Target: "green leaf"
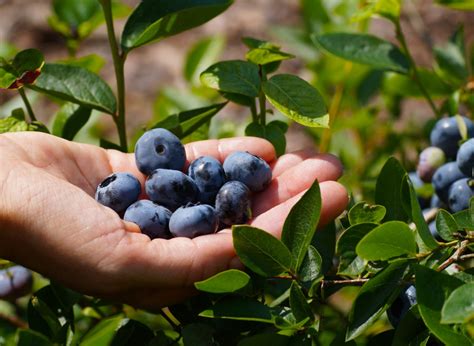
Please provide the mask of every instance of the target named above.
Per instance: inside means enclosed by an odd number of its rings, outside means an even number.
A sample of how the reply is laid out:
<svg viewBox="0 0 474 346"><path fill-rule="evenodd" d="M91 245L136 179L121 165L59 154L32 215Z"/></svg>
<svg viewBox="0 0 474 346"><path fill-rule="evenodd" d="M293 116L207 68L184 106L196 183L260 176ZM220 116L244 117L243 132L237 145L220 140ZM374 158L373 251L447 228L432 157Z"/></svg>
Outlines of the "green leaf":
<svg viewBox="0 0 474 346"><path fill-rule="evenodd" d="M442 73L445 78L452 79L454 78L463 81L468 77L468 73L465 59L463 53L458 46L454 43L449 42L442 47L434 47L434 53L437 64Z"/></svg>
<svg viewBox="0 0 474 346"><path fill-rule="evenodd" d="M444 240L449 241L454 240L453 233L457 232L460 228L453 216L448 212L442 209L438 213L436 217L436 227L439 234Z"/></svg>
<svg viewBox="0 0 474 346"><path fill-rule="evenodd" d="M280 74L272 77L263 83L262 87L265 94L270 103L281 112L288 117L301 124L312 127L329 127L329 116L323 98L315 88L310 84L297 76L286 74Z"/></svg>
<svg viewBox="0 0 474 346"><path fill-rule="evenodd" d="M281 346L287 346L289 341L289 337L284 335L276 334L265 333L263 334L259 334L244 338L238 344L238 346L260 346L264 345Z"/></svg>
<svg viewBox="0 0 474 346"><path fill-rule="evenodd" d="M90 118L92 110L89 108L71 103L65 103L57 113L54 120L52 133L55 135L61 137L68 140L73 140L75 136L79 131L87 122Z"/></svg>
<svg viewBox="0 0 474 346"><path fill-rule="evenodd" d="M89 20L101 10L99 2L96 0L83 0L79 1L73 0L53 0L53 8L54 12L58 18L62 21L66 23L71 27L76 29L80 24Z"/></svg>
<svg viewBox="0 0 474 346"><path fill-rule="evenodd" d="M290 271L292 260L291 254L287 247L279 240L268 233L260 229L243 225L241 226L233 226L232 230L234 247L237 254L244 265L259 275L271 277L282 273Z"/></svg>
<svg viewBox="0 0 474 346"><path fill-rule="evenodd" d="M64 64L72 66L76 66L84 68L90 71L90 72L98 74L104 66L106 64L106 60L102 56L95 54L90 54L77 58L70 58L62 60L56 61L56 63Z"/></svg>
<svg viewBox="0 0 474 346"><path fill-rule="evenodd" d="M17 75L15 71L8 65L1 65L0 63L0 88L3 89L7 89L11 87L15 82L17 79Z"/></svg>
<svg viewBox="0 0 474 346"><path fill-rule="evenodd" d="M296 56L288 53L282 52L278 49L266 48L254 48L246 53L246 59L251 62L258 65L264 65L269 64L273 62L283 61L284 60L292 59Z"/></svg>
<svg viewBox="0 0 474 346"><path fill-rule="evenodd" d="M444 274L420 265L416 265L415 272L417 299L420 313L426 325L435 336L448 345L465 346L472 345L469 339L451 326L441 324L441 313L443 305L452 292L464 283L455 277Z"/></svg>
<svg viewBox="0 0 474 346"><path fill-rule="evenodd" d="M449 296L445 302L442 309L441 314L441 323L445 324L456 323L466 323L474 318L474 283L469 283L461 286L454 290Z"/></svg>
<svg viewBox="0 0 474 346"><path fill-rule="evenodd" d="M333 260L335 252L336 244L336 225L334 221L332 221L325 226L314 234L311 244L319 253L322 259L322 273L325 274L333 267Z"/></svg>
<svg viewBox="0 0 474 346"><path fill-rule="evenodd" d="M153 331L148 327L142 323L138 321L129 319L125 319L121 321L119 328L113 337L110 346L118 346L145 345L153 339L154 335ZM107 340L105 338L101 340Z"/></svg>
<svg viewBox="0 0 474 346"><path fill-rule="evenodd" d="M119 315L119 316L110 317L102 320L89 331L85 335L81 341L81 346L106 346L110 344L114 338L115 333L122 324L128 320L126 319L124 320L123 316Z"/></svg>
<svg viewBox="0 0 474 346"><path fill-rule="evenodd" d="M16 72L18 77L21 77L25 72L34 71L41 68L44 63L44 56L39 50L35 49L27 49L18 53L14 58L11 64L13 68L14 68Z"/></svg>
<svg viewBox="0 0 474 346"><path fill-rule="evenodd" d="M254 98L259 95L260 85L260 79L257 65L245 61L237 60L231 60L219 62L211 66L201 73L200 78L203 85L220 91L239 94Z"/></svg>
<svg viewBox="0 0 474 346"><path fill-rule="evenodd" d="M13 111L11 116L1 119L0 120L0 133L15 132L28 131L30 128L29 124L25 120L24 110L20 108Z"/></svg>
<svg viewBox="0 0 474 346"><path fill-rule="evenodd" d="M375 228L361 239L356 248L356 252L360 257L370 261L387 260L396 257L407 255L412 256L416 254L416 246L415 237L411 229L405 223L398 221L389 221Z"/></svg>
<svg viewBox="0 0 474 346"><path fill-rule="evenodd" d="M413 305L408 311L402 318L396 328L393 338L392 346L403 346L410 345L420 336L420 330L424 334L427 330L419 314L417 305Z"/></svg>
<svg viewBox="0 0 474 346"><path fill-rule="evenodd" d="M122 151L122 147L119 145L109 141L101 138L99 142L99 146L105 149L111 149L115 150Z"/></svg>
<svg viewBox="0 0 474 346"><path fill-rule="evenodd" d="M290 294L289 301L290 299L290 306L293 314L298 322L307 318L314 320L314 314L310 306L307 301L305 296L298 285L294 280L291 285Z"/></svg>
<svg viewBox="0 0 474 346"><path fill-rule="evenodd" d="M364 20L374 15L379 15L388 19L394 22L396 22L400 16L400 12L401 8L400 0L375 0L368 3L365 8L362 9L362 11L354 16L354 20Z"/></svg>
<svg viewBox="0 0 474 346"><path fill-rule="evenodd" d="M372 35L365 34L345 33L331 33L318 36L313 35L312 39L323 48L327 51L343 59L349 60L357 63L369 65L374 68L390 70L401 73L407 73L409 68L409 62L405 55L401 52L399 48L389 42Z"/></svg>
<svg viewBox="0 0 474 346"><path fill-rule="evenodd" d="M337 252L340 256L340 260L338 270L338 274L343 275L351 275L356 276L362 273L365 267L365 263L361 258L357 256L356 247L362 238L375 228L378 227L378 224L372 223L359 223L348 228L340 237L337 243Z"/></svg>
<svg viewBox="0 0 474 346"><path fill-rule="evenodd" d="M213 336L215 330L211 326L201 323L194 323L186 325L182 330L183 340L183 345L201 346L205 346L214 345L215 343Z"/></svg>
<svg viewBox="0 0 474 346"><path fill-rule="evenodd" d="M18 333L18 340L16 344L18 346L29 346L33 345L38 346L53 346L54 344L48 340L45 336L39 333L32 330L19 330Z"/></svg>
<svg viewBox="0 0 474 346"><path fill-rule="evenodd" d="M17 53L13 60L9 63L2 59L0 61L0 88L7 89L9 88L16 89L26 84L32 84L37 78L44 63L44 56L38 49L27 49Z"/></svg>
<svg viewBox="0 0 474 346"><path fill-rule="evenodd" d="M437 242L431 233L427 224L425 220L418 200L418 197L413 186L413 184L407 174L404 179L404 183L402 187L402 195L405 195L409 202L410 206L411 218L415 224L417 229L416 238L418 246L422 251L435 250L438 246Z"/></svg>
<svg viewBox="0 0 474 346"><path fill-rule="evenodd" d="M250 276L244 272L239 270L231 269L226 271L219 273L205 280L197 282L194 284L197 289L204 292L213 293L232 293L237 291L245 287L249 284L250 280Z"/></svg>
<svg viewBox="0 0 474 346"><path fill-rule="evenodd" d="M64 100L111 114L115 114L116 110L116 99L111 89L100 77L89 71L80 67L61 64L45 64L41 74L38 78L35 85L30 87L36 91L50 95Z"/></svg>
<svg viewBox="0 0 474 346"><path fill-rule="evenodd" d="M323 277L322 266L322 260L321 256L317 250L311 245L310 245L307 253L303 261L298 274L299 277L302 282L312 282Z"/></svg>
<svg viewBox="0 0 474 346"><path fill-rule="evenodd" d="M285 221L281 237L282 241L291 252L293 256L293 264L292 268L296 271L298 271L306 255L318 225L321 211L321 198L319 184L316 180L309 189L293 207L290 212Z"/></svg>
<svg viewBox="0 0 474 346"><path fill-rule="evenodd" d="M270 308L256 300L252 300L243 298L229 298L220 300L212 307L200 313L198 316L210 318L218 318L236 320L261 322L273 324L273 319Z"/></svg>
<svg viewBox="0 0 474 346"><path fill-rule="evenodd" d="M199 82L199 76L205 69L216 61L221 54L226 40L220 36L214 36L212 37L206 38L199 41L191 48L187 56L184 66L184 75L187 81L196 84Z"/></svg>
<svg viewBox="0 0 474 346"><path fill-rule="evenodd" d="M386 212L386 207L379 205L371 205L365 202L359 202L351 208L348 215L349 221L351 225L355 225L361 223L380 223L384 219Z"/></svg>
<svg viewBox="0 0 474 346"><path fill-rule="evenodd" d="M382 83L382 88L385 93L391 95L413 97L423 98L423 93L417 84L413 82L413 79L407 76L394 73L385 73ZM433 97L445 97L450 95L455 90L435 73L426 69L418 68L418 74L422 84L424 85L428 93Z"/></svg>
<svg viewBox="0 0 474 346"><path fill-rule="evenodd" d="M245 136L253 136L267 139L268 141L272 143L275 149L277 156L280 156L284 154L286 149L286 141L285 134L282 130L281 127L273 122L268 123L265 126L257 122L252 122L246 127L245 132Z"/></svg>
<svg viewBox="0 0 474 346"><path fill-rule="evenodd" d="M471 231L474 231L474 220L472 219L474 214L468 210L464 210L453 214L453 217L457 223L461 228L464 228Z"/></svg>
<svg viewBox="0 0 474 346"><path fill-rule="evenodd" d="M126 52L143 45L152 41L157 41L190 29L205 23L218 15L224 11L232 4L233 0L178 0L170 1L142 0L128 19L123 30L121 41L122 46Z"/></svg>
<svg viewBox="0 0 474 346"><path fill-rule="evenodd" d="M401 289L399 285L404 276L409 264L407 260L398 260L393 262L363 285L356 298L352 306L349 316L349 324L346 335L346 341L354 339L360 335L380 317L388 308L398 295Z"/></svg>
<svg viewBox="0 0 474 346"><path fill-rule="evenodd" d="M257 39L250 37L244 37L243 36L242 41L247 47L251 49L262 48L268 49L279 50L281 47L278 45L268 41Z"/></svg>
<svg viewBox="0 0 474 346"><path fill-rule="evenodd" d="M375 194L375 203L384 206L386 209L386 213L384 221L398 220L403 221L408 221L408 216L402 204L402 186L406 172L405 170L398 160L391 156L387 161L383 167L377 179Z"/></svg>
<svg viewBox="0 0 474 346"><path fill-rule="evenodd" d="M474 3L470 0L435 0L436 3L453 9L459 10L470 11L474 10Z"/></svg>

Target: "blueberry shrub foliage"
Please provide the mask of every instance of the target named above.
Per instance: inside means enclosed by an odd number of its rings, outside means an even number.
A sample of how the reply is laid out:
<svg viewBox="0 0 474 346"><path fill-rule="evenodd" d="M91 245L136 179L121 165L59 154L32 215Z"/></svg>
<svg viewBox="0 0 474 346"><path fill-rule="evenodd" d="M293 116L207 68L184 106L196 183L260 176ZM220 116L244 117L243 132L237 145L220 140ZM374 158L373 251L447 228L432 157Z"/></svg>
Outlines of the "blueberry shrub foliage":
<svg viewBox="0 0 474 346"><path fill-rule="evenodd" d="M190 86L184 91L162 86L156 101L153 117L138 134L127 133L124 68L128 56L134 50L205 23L225 11L233 0L142 0L134 10L114 0L53 0L48 24L65 39L69 58L50 63L36 48L18 51L12 46L2 46L0 65L0 88L16 90L25 106L9 110L0 120L0 133L19 131L43 131L70 140L79 139L101 113L112 118L116 126L119 143L100 137L101 147L128 151L144 129L167 128L184 142L213 137L233 136L239 131L270 140L279 156L286 151L285 134L291 122L299 123L323 151L338 153L347 169L343 181L354 198L343 216L316 232L321 208L319 185L316 181L289 213L280 240L262 230L243 225L232 227L235 251L247 269L225 271L195 284L199 295L154 314L121 304L81 295L4 260L0 265L0 345L341 345L472 345L474 336L474 209L472 173L473 148L472 137L474 46L466 41L463 27L458 28L447 42L432 48L434 65L420 68L414 60L399 18L405 5L400 0L346 1L300 0L302 23L300 27L273 26L269 31L303 62L313 78L310 83L295 75L277 72L282 62L296 57L272 42L246 37L241 40L248 49L245 58L217 62L225 44L222 36L204 38L191 47L184 66L184 76ZM99 55L76 56L80 46L96 28L106 24L116 77L116 93L98 74L105 61ZM417 118L414 110L402 131L395 130L405 100L425 100L432 116L426 121ZM36 120L33 101L45 96L61 106L48 126ZM229 127L225 120L214 117L232 102L248 109L249 121ZM366 32L374 16L390 22L395 39L392 43ZM460 11L474 11L472 0L436 0L436 4ZM113 25L116 18L127 18L118 40ZM411 153L429 147L421 156L416 173ZM385 115L383 122L377 117L382 111Z"/></svg>

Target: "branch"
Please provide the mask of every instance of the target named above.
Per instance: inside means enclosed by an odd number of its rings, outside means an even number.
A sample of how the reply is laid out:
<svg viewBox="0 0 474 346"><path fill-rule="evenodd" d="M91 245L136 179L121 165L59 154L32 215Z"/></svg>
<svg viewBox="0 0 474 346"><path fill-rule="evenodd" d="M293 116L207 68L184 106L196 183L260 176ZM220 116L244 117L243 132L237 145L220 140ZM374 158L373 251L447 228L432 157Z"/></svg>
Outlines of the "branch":
<svg viewBox="0 0 474 346"><path fill-rule="evenodd" d="M322 283L324 286L329 285L339 285L337 284L348 285L358 286L362 285L368 281L370 280L368 279L343 279L341 280L322 280Z"/></svg>
<svg viewBox="0 0 474 346"><path fill-rule="evenodd" d="M452 264L458 261L459 261L461 256L464 252L468 248L469 242L468 240L463 240L465 241L462 241L459 247L451 257L449 258L438 267L437 271L440 272L447 268L448 267Z"/></svg>

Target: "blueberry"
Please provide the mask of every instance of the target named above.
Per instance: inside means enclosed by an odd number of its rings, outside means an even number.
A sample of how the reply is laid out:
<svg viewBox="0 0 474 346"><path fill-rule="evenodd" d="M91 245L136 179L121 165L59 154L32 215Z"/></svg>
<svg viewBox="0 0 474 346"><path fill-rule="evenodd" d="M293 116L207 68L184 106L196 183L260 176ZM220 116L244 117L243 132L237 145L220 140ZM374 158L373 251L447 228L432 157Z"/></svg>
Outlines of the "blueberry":
<svg viewBox="0 0 474 346"><path fill-rule="evenodd" d="M435 147L428 147L421 152L419 156L419 160L417 168L417 173L421 180L427 183L430 183L434 173L439 167L445 163L445 155L443 151L439 148Z"/></svg>
<svg viewBox="0 0 474 346"><path fill-rule="evenodd" d="M251 216L250 203L250 191L246 185L238 181L230 181L223 185L216 196L216 211L221 222L226 225L243 224L247 222Z"/></svg>
<svg viewBox="0 0 474 346"><path fill-rule="evenodd" d="M194 238L198 236L215 233L218 226L218 218L215 209L209 205L204 204L200 205L189 205L178 208L171 216L169 227L173 236L178 237Z"/></svg>
<svg viewBox="0 0 474 346"><path fill-rule="evenodd" d="M198 188L192 179L180 171L165 169L156 169L147 179L145 185L146 193L152 201L164 206L173 211L179 207L188 203L197 201L199 193Z"/></svg>
<svg viewBox="0 0 474 346"><path fill-rule="evenodd" d="M463 172L466 176L473 177L474 175L474 137L461 145L457 154L456 162L461 172Z"/></svg>
<svg viewBox="0 0 474 346"><path fill-rule="evenodd" d="M446 204L442 201L440 200L439 196L435 193L434 193L431 198L430 203L430 208L439 208L446 209L448 208Z"/></svg>
<svg viewBox="0 0 474 346"><path fill-rule="evenodd" d="M456 163L457 162L449 162L438 168L434 174L432 179L432 183L436 193L439 197L444 203L448 203L449 193L449 189L452 183L460 179L465 178L464 174L460 171Z"/></svg>
<svg viewBox="0 0 474 346"><path fill-rule="evenodd" d="M95 198L98 202L112 209L121 215L129 206L137 200L141 192L141 186L139 180L129 173L114 173L101 182L98 186L96 191Z"/></svg>
<svg viewBox="0 0 474 346"><path fill-rule="evenodd" d="M223 166L228 180L233 180L242 182L252 191L257 192L261 191L270 183L272 176L271 168L264 160L247 152L234 152L225 159Z"/></svg>
<svg viewBox="0 0 474 346"><path fill-rule="evenodd" d="M169 222L172 212L164 207L147 200L140 200L131 205L126 211L123 220L135 223L139 226L142 233L147 235L152 239L158 238L169 239L171 235L169 231Z"/></svg>
<svg viewBox="0 0 474 346"><path fill-rule="evenodd" d="M469 204L470 198L474 196L474 180L467 178L462 179L458 180L452 184L449 190L449 206L453 213L458 212L469 208Z"/></svg>
<svg viewBox="0 0 474 346"><path fill-rule="evenodd" d="M32 285L32 276L30 271L26 268L22 266L16 265L0 271L0 299L15 299L23 296L27 294L31 291Z"/></svg>
<svg viewBox="0 0 474 346"><path fill-rule="evenodd" d="M410 285L405 288L395 300L387 311L387 315L390 322L395 329L409 310L413 305L417 304L416 290L414 285Z"/></svg>
<svg viewBox="0 0 474 346"><path fill-rule="evenodd" d="M217 193L226 180L224 169L219 161L212 157L208 156L202 156L193 161L190 165L188 170L188 174L195 182L199 190L199 200L203 203L214 205L214 204Z"/></svg>
<svg viewBox="0 0 474 346"><path fill-rule="evenodd" d="M424 186L424 182L420 179L416 172L410 172L409 171L408 176L413 185L414 189L416 190ZM417 198L422 209L429 205L429 199L423 197L417 194Z"/></svg>
<svg viewBox="0 0 474 346"><path fill-rule="evenodd" d="M155 169L162 168L167 169L182 170L185 164L186 156L184 147L177 136L165 129L159 128L147 131L138 140L135 147L135 157L137 166L140 171L146 175L150 175Z"/></svg>
<svg viewBox="0 0 474 346"><path fill-rule="evenodd" d="M432 130L430 135L431 145L438 147L443 150L448 158L455 158L459 146L459 142L462 138L460 133L458 124L455 116L447 118L443 118L437 121L437 122ZM468 118L463 116L462 118L466 125L469 138L474 137L474 123Z"/></svg>

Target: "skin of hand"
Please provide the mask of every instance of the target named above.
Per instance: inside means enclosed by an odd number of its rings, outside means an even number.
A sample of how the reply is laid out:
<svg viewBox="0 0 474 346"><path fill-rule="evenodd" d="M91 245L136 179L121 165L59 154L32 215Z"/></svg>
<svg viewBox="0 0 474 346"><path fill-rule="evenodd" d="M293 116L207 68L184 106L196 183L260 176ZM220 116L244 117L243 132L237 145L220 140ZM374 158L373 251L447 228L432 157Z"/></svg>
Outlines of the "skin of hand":
<svg viewBox="0 0 474 346"><path fill-rule="evenodd" d="M136 168L133 154L126 154L89 145L70 142L47 134L28 132L0 134L0 256L25 266L82 293L105 298L152 310L178 302L196 293L193 283L230 268L243 268L233 249L230 230L191 239L181 238L151 240L140 232L138 226L124 221L112 210L96 202L93 197L97 185L112 172L131 172L143 183L145 178ZM271 143L259 138L243 137L227 139L201 141L185 145L188 163L199 156L210 155L222 161L233 151L248 151L265 159L272 166L273 180L267 189L254 197L252 225L279 237L285 219L291 208L316 179L319 179L323 202L320 226L338 216L346 207L349 198L345 188L336 181L342 173L341 163L331 155L302 151L286 154L277 159Z"/></svg>

